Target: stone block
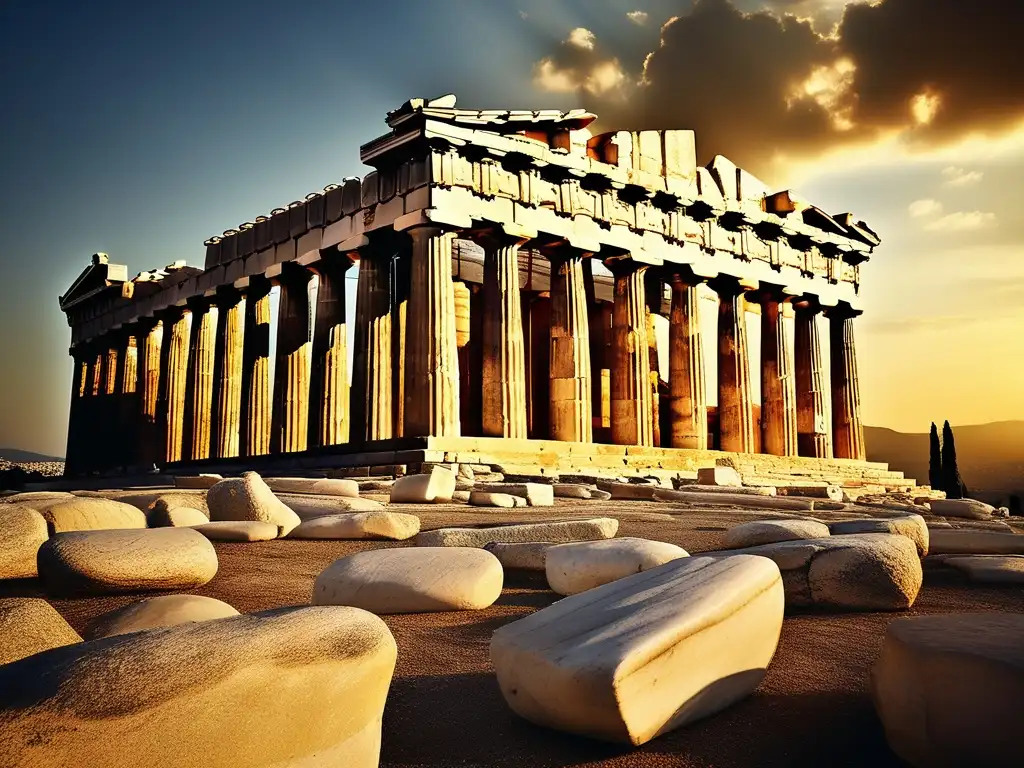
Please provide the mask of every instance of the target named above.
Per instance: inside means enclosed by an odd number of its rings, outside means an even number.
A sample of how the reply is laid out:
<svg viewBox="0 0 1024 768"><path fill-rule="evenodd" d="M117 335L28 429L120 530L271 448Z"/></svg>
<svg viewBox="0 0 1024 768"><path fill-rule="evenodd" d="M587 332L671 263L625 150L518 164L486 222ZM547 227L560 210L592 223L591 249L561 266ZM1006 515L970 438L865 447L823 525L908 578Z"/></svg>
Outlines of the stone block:
<svg viewBox="0 0 1024 768"><path fill-rule="evenodd" d="M85 640L93 640L135 632L195 622L207 621L239 615L238 611L228 604L213 598L196 595L164 595L141 600L99 616L91 622L85 633Z"/></svg>
<svg viewBox="0 0 1024 768"><path fill-rule="evenodd" d="M536 507L541 506L552 506L554 502L553 486L549 484L535 483L506 483L502 484L492 483L479 483L475 485L476 490L497 494L505 494L525 499L528 506Z"/></svg>
<svg viewBox="0 0 1024 768"><path fill-rule="evenodd" d="M984 520L990 520L996 508L982 502L971 499L934 499L929 502L932 514L939 516Z"/></svg>
<svg viewBox="0 0 1024 768"><path fill-rule="evenodd" d="M783 590L778 568L765 558L745 557L730 562L698 557L680 559L567 598L496 630L491 641L491 658L504 699L517 714L539 725L604 740L635 745L715 713L747 696L758 686L777 647L783 616Z"/></svg>
<svg viewBox="0 0 1024 768"><path fill-rule="evenodd" d="M431 470L429 474L415 475L408 475L397 479L392 487L390 498L391 503L443 503L451 500L456 487L456 474L450 470L436 465Z"/></svg>
<svg viewBox="0 0 1024 768"><path fill-rule="evenodd" d="M16 504L2 504L0 508L0 580L10 579L33 578L37 576L37 553L40 547L48 538L48 531L45 519L37 512L29 507Z"/></svg>
<svg viewBox="0 0 1024 768"><path fill-rule="evenodd" d="M245 520L246 521L222 521L208 522L193 526L193 529L212 541L239 542L250 542L274 540L280 536L280 530L278 526L270 522Z"/></svg>
<svg viewBox="0 0 1024 768"><path fill-rule="evenodd" d="M41 652L68 645L79 643L83 640L54 608L44 600L35 598L0 598L0 667Z"/></svg>
<svg viewBox="0 0 1024 768"><path fill-rule="evenodd" d="M590 499L592 491L597 488L592 489L585 485L562 483L557 483L552 486L554 496L560 498L586 499Z"/></svg>
<svg viewBox="0 0 1024 768"><path fill-rule="evenodd" d="M76 497L72 499L57 499L49 501L28 502L24 505L37 510L47 522L49 530L54 533L74 531L120 529L137 529L146 527L146 519L144 514L134 506L111 499Z"/></svg>
<svg viewBox="0 0 1024 768"><path fill-rule="evenodd" d="M294 494L309 494L325 496L337 496L355 498L359 498L359 485L354 480L344 479L282 478L265 478L266 485L277 495L281 493Z"/></svg>
<svg viewBox="0 0 1024 768"><path fill-rule="evenodd" d="M545 570L548 583L551 589L560 595L570 595L585 591L639 572L649 570L672 560L689 556L685 550L673 544L637 538L624 537L599 541L559 544L547 549L545 557Z"/></svg>
<svg viewBox="0 0 1024 768"><path fill-rule="evenodd" d="M164 508L159 511L155 510L148 516L149 527L153 528L168 527L194 527L209 523L209 519L203 511L189 507L175 507L170 509Z"/></svg>
<svg viewBox="0 0 1024 768"><path fill-rule="evenodd" d="M1024 555L1024 535L1019 534L988 531L960 529L947 529L937 530L934 525L930 525L929 536L929 553L933 555L953 554L978 555L998 554L1003 555Z"/></svg>
<svg viewBox="0 0 1024 768"><path fill-rule="evenodd" d="M492 553L499 561L504 569L528 570L541 572L545 571L545 561L547 549L558 545L546 542L503 543L493 542L484 546L484 549Z"/></svg>
<svg viewBox="0 0 1024 768"><path fill-rule="evenodd" d="M176 488L187 489L201 489L206 490L210 488L218 482L224 479L222 475L218 474L201 474L193 476L174 476L174 484Z"/></svg>
<svg viewBox="0 0 1024 768"><path fill-rule="evenodd" d="M322 516L306 520L290 532L289 538L306 539L330 539L349 540L372 539L403 540L416 536L420 529L420 518L412 515L381 510L368 512Z"/></svg>
<svg viewBox="0 0 1024 768"><path fill-rule="evenodd" d="M688 180L695 180L697 166L694 130L666 130L662 132L663 143L664 175L669 178Z"/></svg>
<svg viewBox="0 0 1024 768"><path fill-rule="evenodd" d="M505 543L590 541L615 537L619 523L615 518L593 518L567 521L475 528L444 528L421 532L416 538L416 546L482 547L491 542Z"/></svg>
<svg viewBox="0 0 1024 768"><path fill-rule="evenodd" d="M919 556L924 557L929 553L930 536L925 520L919 515L914 514L904 516L881 519L863 519L831 523L828 528L833 535L842 535L866 533L886 533L903 535L911 539L917 548Z"/></svg>
<svg viewBox="0 0 1024 768"><path fill-rule="evenodd" d="M829 526L815 520L784 519L778 520L753 521L731 527L725 534L723 545L727 548L742 548L787 541L824 538L830 535Z"/></svg>
<svg viewBox="0 0 1024 768"><path fill-rule="evenodd" d="M519 506L527 507L527 501L525 498L516 496L506 493L498 493L481 490L470 491L466 500L471 506L484 507L513 508Z"/></svg>
<svg viewBox="0 0 1024 768"><path fill-rule="evenodd" d="M610 494L610 498L624 500L653 500L659 487L655 485L614 482L602 481L597 482L598 489L606 492Z"/></svg>
<svg viewBox="0 0 1024 768"><path fill-rule="evenodd" d="M409 613L434 611L477 610L490 606L500 595L503 581L503 570L497 558L482 549L450 547L419 547L367 551L344 557L334 562L316 578L311 602L315 605L349 605L380 614Z"/></svg>
<svg viewBox="0 0 1024 768"><path fill-rule="evenodd" d="M807 499L765 496L727 492L724 488L720 491L711 493L693 492L685 488L678 490L655 488L653 496L656 500L666 502L682 502L694 505L720 505L746 508L797 511L810 511L817 508L817 504L832 504L832 502L817 502Z"/></svg>
<svg viewBox="0 0 1024 768"><path fill-rule="evenodd" d="M304 521L318 517L348 513L365 512L372 512L385 509L385 505L373 499L361 497L357 498L338 496L317 496L306 494L288 494L282 493L277 496Z"/></svg>
<svg viewBox="0 0 1024 768"><path fill-rule="evenodd" d="M1024 556L1016 555L975 555L971 556L954 556L944 558L943 564L960 570L967 574L972 581L981 584L992 584L996 585L1011 584L1024 584Z"/></svg>
<svg viewBox="0 0 1024 768"><path fill-rule="evenodd" d="M211 521L260 521L275 524L279 529L279 535L284 536L301 522L300 518L286 505L278 499L258 474L254 472L245 472L238 478L226 479L214 485L207 493Z"/></svg>
<svg viewBox="0 0 1024 768"><path fill-rule="evenodd" d="M743 487L742 478L737 470L728 466L715 466L711 467L703 467L698 469L697 483L700 485L734 487Z"/></svg>

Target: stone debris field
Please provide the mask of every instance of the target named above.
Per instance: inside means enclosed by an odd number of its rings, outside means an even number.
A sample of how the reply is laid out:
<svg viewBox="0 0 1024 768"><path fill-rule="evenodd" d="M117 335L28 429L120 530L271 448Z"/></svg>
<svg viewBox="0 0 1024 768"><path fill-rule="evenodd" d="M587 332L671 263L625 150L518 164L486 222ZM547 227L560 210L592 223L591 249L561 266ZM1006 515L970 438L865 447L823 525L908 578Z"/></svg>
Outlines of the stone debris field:
<svg viewBox="0 0 1024 768"><path fill-rule="evenodd" d="M1024 765L1024 742L1017 732L1024 708L1024 522L978 501L946 499L926 487L871 486L824 476L749 477L730 465L646 476L515 474L490 465L423 464L418 473L395 477L262 477L255 472L168 478L164 487L13 493L0 498L0 767L314 766L883 766Z"/></svg>

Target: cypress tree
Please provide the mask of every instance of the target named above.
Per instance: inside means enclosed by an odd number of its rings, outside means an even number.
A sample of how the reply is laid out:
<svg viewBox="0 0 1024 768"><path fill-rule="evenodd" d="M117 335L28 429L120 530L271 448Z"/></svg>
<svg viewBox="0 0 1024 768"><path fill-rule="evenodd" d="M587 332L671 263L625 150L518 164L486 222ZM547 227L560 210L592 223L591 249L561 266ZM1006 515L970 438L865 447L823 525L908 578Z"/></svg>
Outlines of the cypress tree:
<svg viewBox="0 0 1024 768"><path fill-rule="evenodd" d="M965 490L958 470L954 437L948 420L944 422L941 451L942 475L944 479L943 489L946 493L948 498L958 499L963 498Z"/></svg>
<svg viewBox="0 0 1024 768"><path fill-rule="evenodd" d="M929 480L930 486L936 490L943 490L944 481L942 471L942 462L940 444L938 432L936 424L932 421L930 432Z"/></svg>

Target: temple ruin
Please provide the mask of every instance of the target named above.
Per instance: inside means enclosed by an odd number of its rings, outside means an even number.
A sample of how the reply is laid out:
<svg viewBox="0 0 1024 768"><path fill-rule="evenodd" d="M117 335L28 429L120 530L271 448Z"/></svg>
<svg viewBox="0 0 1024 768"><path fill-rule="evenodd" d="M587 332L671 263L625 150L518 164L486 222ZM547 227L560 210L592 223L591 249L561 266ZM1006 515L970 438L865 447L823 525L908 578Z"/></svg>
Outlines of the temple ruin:
<svg viewBox="0 0 1024 768"><path fill-rule="evenodd" d="M722 156L698 167L692 130L591 133L589 112L457 110L453 95L435 100L414 99L387 115L388 133L362 146L361 161L375 169L362 178L349 178L208 240L203 270L178 263L128 279L127 270L98 253L59 302L72 330L73 379L66 475L151 468L326 467L370 468L454 461L548 468L687 469L729 452L754 465L827 466L848 473L866 466L853 323L860 312L860 271L880 238L853 214L829 214L788 191L773 191ZM348 327L346 280L358 263L353 328Z"/></svg>

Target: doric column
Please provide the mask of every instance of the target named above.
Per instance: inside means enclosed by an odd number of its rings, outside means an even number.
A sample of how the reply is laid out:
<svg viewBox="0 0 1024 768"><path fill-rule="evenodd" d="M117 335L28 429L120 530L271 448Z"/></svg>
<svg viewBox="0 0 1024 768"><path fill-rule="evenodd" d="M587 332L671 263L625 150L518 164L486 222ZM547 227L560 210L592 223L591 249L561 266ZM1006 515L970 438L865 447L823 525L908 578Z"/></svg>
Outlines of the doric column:
<svg viewBox="0 0 1024 768"><path fill-rule="evenodd" d="M216 308L208 298L198 298L190 303L192 321L189 351L188 380L186 394L186 415L183 436L183 456L193 461L208 459L211 455L212 433L212 411L214 392L214 368L218 314Z"/></svg>
<svg viewBox="0 0 1024 768"><path fill-rule="evenodd" d="M550 361L549 366L550 388L550 431L552 439L573 442L592 442L592 393L589 326L583 268L584 253L564 246L556 251L549 251L551 262L550 297Z"/></svg>
<svg viewBox="0 0 1024 768"><path fill-rule="evenodd" d="M175 307L167 311L163 318L163 337L161 345L163 380L160 401L160 418L166 425L163 459L166 463L179 462L182 458L183 439L192 313L187 309Z"/></svg>
<svg viewBox="0 0 1024 768"><path fill-rule="evenodd" d="M266 455L270 453L270 353L271 309L270 282L261 278L250 278L246 292L242 374L240 439L240 454L246 456Z"/></svg>
<svg viewBox="0 0 1024 768"><path fill-rule="evenodd" d="M304 451L307 447L309 416L309 383L311 368L311 349L309 315L309 285L313 272L292 263L285 263L280 278L280 286L272 426L274 452L287 453Z"/></svg>
<svg viewBox="0 0 1024 768"><path fill-rule="evenodd" d="M518 263L519 247L530 238L526 235L514 235L507 232L492 230L479 238L484 250L483 293L483 310L482 431L485 436L525 439L527 435L525 352L521 306Z"/></svg>
<svg viewBox="0 0 1024 768"><path fill-rule="evenodd" d="M163 335L162 323L152 318L141 321L137 328L138 350L137 376L138 408L139 425L137 433L136 454L139 466L148 468L162 459L165 440L164 429L158 417L161 382L162 358L161 351Z"/></svg>
<svg viewBox="0 0 1024 768"><path fill-rule="evenodd" d="M310 442L317 446L329 446L347 442L349 438L349 397L347 367L347 342L345 288L346 274L352 263L348 255L335 252L323 254L315 266L319 279L313 340L310 403Z"/></svg>
<svg viewBox="0 0 1024 768"><path fill-rule="evenodd" d="M420 225L408 230L412 243L406 358L406 380L409 385L405 390L404 431L406 436L458 436L460 432L459 413L459 375L451 262L453 234L431 225Z"/></svg>
<svg viewBox="0 0 1024 768"><path fill-rule="evenodd" d="M671 279L672 299L669 334L669 405L671 420L671 447L706 450L708 446L706 378L699 308L699 298L695 279L689 280L676 273Z"/></svg>
<svg viewBox="0 0 1024 768"><path fill-rule="evenodd" d="M371 242L358 250L359 263L356 299L352 382L350 396L350 437L357 442L392 438L395 418L392 407L392 321L390 287L391 262L395 251Z"/></svg>
<svg viewBox="0 0 1024 768"><path fill-rule="evenodd" d="M794 345L796 384L798 447L800 456L822 458L831 458L832 454L828 430L823 377L822 352L820 346L816 318L820 308L816 300L806 299L796 303Z"/></svg>
<svg viewBox="0 0 1024 768"><path fill-rule="evenodd" d="M746 326L744 288L736 278L722 276L711 282L719 297L718 334L718 403L719 447L722 451L749 453L756 450L751 391L749 357Z"/></svg>
<svg viewBox="0 0 1024 768"><path fill-rule="evenodd" d="M798 451L797 435L796 392L792 358L785 321L786 299L779 291L764 290L759 295L761 307L761 419L762 451L767 454L782 456L796 456Z"/></svg>
<svg viewBox="0 0 1024 768"><path fill-rule="evenodd" d="M645 277L646 333L649 363L649 374L651 390L652 432L652 446L663 446L667 441L663 441L661 431L661 420L660 363L654 318L661 315L664 283L663 277L655 270L647 270Z"/></svg>
<svg viewBox="0 0 1024 768"><path fill-rule="evenodd" d="M214 361L213 442L213 455L218 458L232 458L240 456L240 436L246 302L245 296L233 288L228 288L217 295L217 322Z"/></svg>
<svg viewBox="0 0 1024 768"><path fill-rule="evenodd" d="M81 469L81 458L83 439L87 432L87 426L84 422L86 411L84 405L89 364L83 349L77 348L72 350L73 365L71 393L69 412L64 475L70 476L78 473Z"/></svg>
<svg viewBox="0 0 1024 768"><path fill-rule="evenodd" d="M117 428L118 444L116 462L117 466L126 467L131 464L137 442L139 415L137 388L138 370L138 359L137 336L125 333L121 337L118 352L115 388L117 405Z"/></svg>
<svg viewBox="0 0 1024 768"><path fill-rule="evenodd" d="M833 439L835 458L866 460L866 450L860 410L859 384L854 335L853 319L860 313L843 304L826 312L830 326L830 343Z"/></svg>
<svg viewBox="0 0 1024 768"><path fill-rule="evenodd" d="M627 259L611 264L610 268L614 275L613 336L611 375L611 388L612 440L614 444L653 446L653 422L651 376L649 352L645 277L647 266Z"/></svg>
<svg viewBox="0 0 1024 768"><path fill-rule="evenodd" d="M392 381L393 437L402 437L404 432L405 382L408 307L410 290L411 253L407 243L402 245L392 260L392 297L391 301L392 361Z"/></svg>

